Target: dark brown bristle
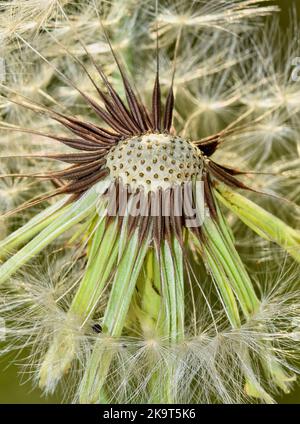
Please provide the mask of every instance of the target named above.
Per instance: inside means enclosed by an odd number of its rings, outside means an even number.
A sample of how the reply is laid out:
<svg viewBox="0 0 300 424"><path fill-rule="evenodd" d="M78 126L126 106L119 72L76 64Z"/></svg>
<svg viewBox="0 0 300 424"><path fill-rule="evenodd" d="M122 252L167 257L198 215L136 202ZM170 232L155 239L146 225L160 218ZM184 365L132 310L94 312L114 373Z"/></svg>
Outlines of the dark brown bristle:
<svg viewBox="0 0 300 424"><path fill-rule="evenodd" d="M236 178L230 173L228 172L220 166L215 163L211 161L209 161L208 168L210 172L215 178L224 183L232 187L237 188L254 191L256 190L254 190L243 183Z"/></svg>
<svg viewBox="0 0 300 424"><path fill-rule="evenodd" d="M165 131L169 132L171 128L172 124L173 115L174 103L174 99L173 86L171 86L167 97L165 110L164 115L164 120L163 127L164 131Z"/></svg>
<svg viewBox="0 0 300 424"><path fill-rule="evenodd" d="M217 212L214 197L212 193L210 177L208 173L204 172L203 178L204 184L204 199L209 211L212 218L215 219L217 218Z"/></svg>
<svg viewBox="0 0 300 424"><path fill-rule="evenodd" d="M157 72L156 76L153 90L152 101L152 118L153 130L156 131L160 131L161 129L161 95L159 79L159 75Z"/></svg>
<svg viewBox="0 0 300 424"><path fill-rule="evenodd" d="M201 150L204 155L209 157L210 156L215 152L218 147L220 143L220 138L217 136L209 140L205 141L199 141L197 144L198 148Z"/></svg>

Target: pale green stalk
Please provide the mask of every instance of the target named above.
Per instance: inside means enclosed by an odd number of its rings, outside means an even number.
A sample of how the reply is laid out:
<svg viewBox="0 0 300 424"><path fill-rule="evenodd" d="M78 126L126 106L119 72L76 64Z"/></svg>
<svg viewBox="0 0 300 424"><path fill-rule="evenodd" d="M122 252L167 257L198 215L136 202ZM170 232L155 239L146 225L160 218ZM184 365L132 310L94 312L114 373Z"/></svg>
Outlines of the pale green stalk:
<svg viewBox="0 0 300 424"><path fill-rule="evenodd" d="M97 228L94 235L87 265L86 271L70 307L69 313L77 316L83 324L88 317L89 317L98 303L117 258L118 250L118 232L117 221L112 222L106 229L105 227L107 222L103 221L97 224Z"/></svg>
<svg viewBox="0 0 300 424"><path fill-rule="evenodd" d="M259 303L252 284L247 272L229 236L223 232L218 220L218 225L215 221L208 218L205 220L203 228L206 241L204 244L204 250L206 245L211 251L213 257L219 261L223 268L228 278L228 282L231 286L238 300L242 310L245 316L248 317L253 314L259 305ZM223 229L225 226L223 220Z"/></svg>
<svg viewBox="0 0 300 424"><path fill-rule="evenodd" d="M274 404L275 402L273 398L265 391L261 384L258 380L252 367L251 360L247 347L242 347L242 351L240 353L240 358L241 366L244 371L246 377L245 390L248 396L259 399L263 400L266 404Z"/></svg>
<svg viewBox="0 0 300 424"><path fill-rule="evenodd" d="M238 320L238 311L234 302L228 291L228 284L232 287L239 304L247 320L252 318L260 306L260 302L256 295L250 278L234 246L234 238L230 229L217 206L217 219L213 220L209 218L205 219L203 226L203 232L206 237L203 247L206 259L219 288L223 303L231 324L235 328L239 328L241 324ZM277 385L286 389L290 380L275 357L270 357L270 361L267 363L263 361L262 366ZM270 402L271 398L266 393L254 376L249 372L250 366L244 367L246 378L246 384L245 389L249 395L263 398L265 401ZM268 218L271 219L272 215L267 213L260 208L262 212L268 214ZM250 357L246 350L245 351L244 356ZM248 365L252 361L248 357ZM255 209L251 212L255 215ZM234 197L237 193L232 192ZM248 200L243 198L247 204ZM286 225L277 219L284 226Z"/></svg>
<svg viewBox="0 0 300 424"><path fill-rule="evenodd" d="M217 286L225 312L233 328L239 327L241 323L240 319L239 310L233 291L229 283L228 278L225 272L221 262L215 258L214 252L210 252L209 248L204 249L205 255L209 269L211 275Z"/></svg>
<svg viewBox="0 0 300 424"><path fill-rule="evenodd" d="M218 288L223 305L231 326L235 329L239 329L242 324L239 311L239 306L244 313L246 319L250 319L259 307L260 303L255 294L252 284L236 251L232 243L231 235L229 233L223 238L221 228L219 227L208 218L204 224L206 231L206 240L203 244L203 249L206 262ZM251 367L251 360L247 347L244 348L242 363L244 369L246 382L245 387L246 392L251 396L259 397L270 403L272 398L267 394L256 379ZM226 224L223 220L222 226L225 230ZM230 244L225 243L225 238ZM247 357L247 364L244 362Z"/></svg>
<svg viewBox="0 0 300 424"><path fill-rule="evenodd" d="M172 242L172 246L167 240L164 241L160 252L159 253L161 262L162 282L161 284L167 320L166 323L166 332L165 334L172 345L183 339L184 335L184 294L183 271L183 267L182 250L176 238Z"/></svg>
<svg viewBox="0 0 300 424"><path fill-rule="evenodd" d="M106 340L102 337L96 342L82 382L80 401L83 403L94 403L100 401L107 397L103 393L103 387L106 381L111 362L115 353L114 345L122 333L138 277L144 261L149 246L150 238L149 233L146 239L142 243L139 239L137 229L131 237L126 247L124 254L116 268L116 273L112 283L109 299L102 322L102 330Z"/></svg>
<svg viewBox="0 0 300 424"><path fill-rule="evenodd" d="M146 351L147 356L145 359L145 367L150 371L148 379L145 382L151 403L160 403L163 390L161 388L162 383L159 366L160 359L152 348L152 344L159 342L165 333L166 325L166 321L162 294L160 265L156 254L153 247L148 252L144 262L143 268L137 282L137 287L138 291L131 305L131 309L129 317L130 325L137 323L137 326L140 326L144 340L149 342L150 349Z"/></svg>
<svg viewBox="0 0 300 424"><path fill-rule="evenodd" d="M272 214L250 200L229 188L223 184L218 184L215 192L217 197L225 206L239 217L243 222L264 239L276 243L283 248L295 259L300 263L300 232L294 229Z"/></svg>
<svg viewBox="0 0 300 424"><path fill-rule="evenodd" d="M131 302L128 318L128 326L141 330L146 344L149 343L146 355L144 367L148 369L149 379L145 381L145 386L152 403L171 403L175 401L177 394L175 390L175 378L177 367L173 360L170 362L168 357L163 364L161 358L156 350L155 346L162 343L171 349L184 339L184 314L185 310L184 295L183 256L182 248L177 239L164 240L160 248L156 247L149 249L136 285L138 290Z"/></svg>
<svg viewBox="0 0 300 424"><path fill-rule="evenodd" d="M250 316L259 306L259 302L255 293L252 283L235 247L232 233L222 215L216 201L217 217L213 218L203 216L203 196L196 192L196 204L198 217L202 225L201 229L205 238L204 242L201 244L194 238L201 251L203 250L205 258L208 262L210 270L214 278L220 292L229 319L233 326L239 325L240 321L238 309L234 297L236 297L243 312L246 318Z"/></svg>
<svg viewBox="0 0 300 424"><path fill-rule="evenodd" d="M0 261L4 259L7 255L20 246L25 243L37 234L46 227L64 212L70 209L71 205L64 206L67 200L64 198L35 216L28 222L17 230L12 233L7 237L4 240L0 241Z"/></svg>
<svg viewBox="0 0 300 424"><path fill-rule="evenodd" d="M65 326L55 334L52 342L40 368L40 387L44 387L51 379L51 375L55 375L55 381L53 384L57 383L63 375L70 367L76 355L79 339L75 337L75 334L70 324L74 323L77 327L83 327L90 318L104 291L115 264L118 252L118 230L117 221L112 222L106 229L106 222L102 214L99 220L92 239L88 262L85 274L78 289L65 319ZM61 342L64 339L68 341L67 354L62 355Z"/></svg>
<svg viewBox="0 0 300 424"><path fill-rule="evenodd" d="M162 301L164 312L165 325L163 327L164 331L162 335L171 348L175 346L184 339L184 321L185 313L184 290L183 259L183 255L182 248L175 236L171 241L165 239L158 255L158 261L160 262L161 278ZM158 381L159 376L153 376L151 384L154 396L159 395L161 399L156 399L161 403L174 403L177 394L175 389L174 380L176 372L176 365L172 360L171 364L165 363L165 376L161 393L156 393L157 387L161 386L161 382Z"/></svg>
<svg viewBox="0 0 300 424"><path fill-rule="evenodd" d="M0 284L4 282L12 275L31 259L62 234L84 219L94 214L98 196L94 189L88 192L70 208L66 210L45 228L19 251L5 262L0 268Z"/></svg>
<svg viewBox="0 0 300 424"><path fill-rule="evenodd" d="M71 205L67 205L63 210L58 210L67 198L63 199L61 204L59 202L37 216L2 242L0 248L5 249L19 246L19 245L32 238L25 246L0 266L0 284L6 281L12 275L31 259L62 234L71 228L75 225L88 217L92 218L96 214L98 201L109 184L109 179L97 184L84 194L81 198ZM54 213L54 217L52 217L51 213Z"/></svg>
<svg viewBox="0 0 300 424"><path fill-rule="evenodd" d="M150 249L145 260L144 266L137 283L137 286L139 294L139 302L133 302L133 316L131 321L137 320L139 323L144 336L147 340L162 336L164 323L165 322L164 315L162 308L161 283L159 264L155 254L154 249Z"/></svg>
<svg viewBox="0 0 300 424"><path fill-rule="evenodd" d="M106 202L98 203L98 214L99 216L94 224L93 234L89 245L88 254L88 262L84 276L75 295L66 317L66 327L55 335L53 342L48 351L41 366L40 379L40 387L49 380L48 372L50 362L58 362L61 351L59 347L61 338L68 330L67 328L70 322L76 322L76 325L82 328L88 323L104 292L109 282L118 261L118 257L122 257L127 246L123 241L125 228L127 235L127 217L124 219L120 235L120 231L117 219L107 223L105 211L106 207ZM78 348L78 340L72 339L72 329L69 329L71 334L69 338L70 350L74 355L68 355L68 361L64 360L62 368L56 367L55 372L58 380L70 366L76 354L76 345ZM53 348L54 344L57 348Z"/></svg>

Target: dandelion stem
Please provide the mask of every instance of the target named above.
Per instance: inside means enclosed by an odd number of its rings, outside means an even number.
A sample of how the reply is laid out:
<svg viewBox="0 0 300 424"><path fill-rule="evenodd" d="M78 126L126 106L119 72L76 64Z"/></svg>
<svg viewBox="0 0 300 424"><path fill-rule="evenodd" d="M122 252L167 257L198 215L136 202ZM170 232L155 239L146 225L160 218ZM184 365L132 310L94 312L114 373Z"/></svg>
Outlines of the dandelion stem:
<svg viewBox="0 0 300 424"><path fill-rule="evenodd" d="M161 250L162 267L161 265L162 275L162 280L163 298L166 303L165 310L169 311L168 316L168 329L166 334L171 343L175 343L182 339L184 334L184 294L183 279L182 256L182 251L176 238L174 240L171 246L166 240Z"/></svg>
<svg viewBox="0 0 300 424"><path fill-rule="evenodd" d="M117 223L113 221L105 230L105 222L103 221L97 224L98 227L94 235L88 262L85 274L80 284L80 286L73 300L69 313L79 316L82 323L89 317L99 301L116 260L118 251Z"/></svg>
<svg viewBox="0 0 300 424"><path fill-rule="evenodd" d="M176 238L173 238L171 242L165 240L160 252L161 260L161 282L163 302L165 310L165 314L166 322L163 336L172 347L184 339L184 313L185 309L184 296L183 258L182 248ZM176 365L174 364L167 368L163 390L159 402L173 403L176 396L174 389L173 379L176 372ZM152 380L152 387L155 391L155 385Z"/></svg>
<svg viewBox="0 0 300 424"><path fill-rule="evenodd" d="M106 381L109 368L116 350L111 348L120 336L124 327L126 319L132 298L138 277L144 261L149 245L150 238L149 233L145 241L141 245L138 237L138 231L135 231L129 241L126 249L118 265L113 282L109 299L102 322L102 330L106 340L102 337L96 342L90 359L87 366L81 390L81 403L97 402L103 398L103 387Z"/></svg>
<svg viewBox="0 0 300 424"><path fill-rule="evenodd" d="M210 252L210 248L205 248L205 255L210 272L218 288L224 308L230 323L234 329L235 328L239 327L241 323L240 318L239 311L235 297L233 291L230 286L228 279L225 273L221 262L215 257L214 252Z"/></svg>
<svg viewBox="0 0 300 424"><path fill-rule="evenodd" d="M249 317L258 307L259 303L250 279L244 266L229 236L221 230L225 228L225 221L222 222L222 227L216 224L213 220L207 219L204 224L204 232L207 236L207 243L210 247L211 252L213 252L215 258L218 258L223 267L228 279L229 285L230 283L239 301L241 307L246 317Z"/></svg>
<svg viewBox="0 0 300 424"><path fill-rule="evenodd" d="M68 322L75 322L78 327L83 328L86 323L91 316L100 299L116 261L118 250L118 243L117 238L118 230L116 221L112 223L105 229L105 224L104 215L100 214L101 218L98 222L91 244L87 269L74 298L66 317L65 326L55 334L54 339L46 355L41 368L43 371L40 382L41 387L45 381L48 385L51 380L51 370L53 367L53 363L60 363L61 365L55 369L55 376L57 382L70 367L76 353L75 345L77 345L77 340L74 340L72 328L68 326ZM69 352L64 359L60 358L61 350L59 347L63 338L69 341Z"/></svg>
<svg viewBox="0 0 300 424"><path fill-rule="evenodd" d="M67 200L63 199L62 200L49 207L34 217L27 223L0 242L0 260L5 258L12 250L17 248L21 245L25 243L37 234L51 223L58 217L63 213L70 209L71 205L64 206Z"/></svg>
<svg viewBox="0 0 300 424"><path fill-rule="evenodd" d="M71 207L59 216L27 244L0 267L0 284L4 282L13 274L48 245L62 234L75 225L95 212L95 208L97 199L97 193L93 190L91 190Z"/></svg>
<svg viewBox="0 0 300 424"><path fill-rule="evenodd" d="M300 262L300 232L292 228L275 216L250 200L228 188L228 187L223 184L218 184L215 192L217 197L227 208L233 212L247 225L260 236L269 241L275 242L287 251L296 261Z"/></svg>

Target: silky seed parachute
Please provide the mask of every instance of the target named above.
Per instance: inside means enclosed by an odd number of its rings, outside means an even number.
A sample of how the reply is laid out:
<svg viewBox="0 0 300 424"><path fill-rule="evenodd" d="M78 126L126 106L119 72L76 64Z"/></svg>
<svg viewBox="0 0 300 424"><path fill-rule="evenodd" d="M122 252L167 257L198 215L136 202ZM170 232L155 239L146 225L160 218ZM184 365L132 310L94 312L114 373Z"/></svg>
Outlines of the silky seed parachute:
<svg viewBox="0 0 300 424"><path fill-rule="evenodd" d="M194 402L204 401L231 402L255 399L265 402L273 402L272 394L279 390L288 391L293 381L296 370L284 355L284 348L298 332L291 324L300 306L295 304L280 338L275 338L281 324L275 320L287 311L291 297L284 298L281 308L269 310L235 247L234 238L222 208L222 204L261 237L280 246L296 261L300 261L300 233L237 191L257 192L243 181L250 173L219 163L211 158L226 137L243 130L243 126L232 126L204 139L194 141L176 134L173 124L174 101L173 76L165 101L162 101L158 55L150 110L142 101L140 95L131 83L113 48L107 39L121 78L126 100L122 98L84 44L80 42L87 58L91 61L104 89L95 80L83 62L68 51L69 56L79 65L97 92L98 101L79 88L67 77L57 69L58 76L75 89L97 118L96 123L48 108L21 95L22 101L10 98L14 92L8 87L1 86L9 101L51 119L69 131L68 137L1 123L1 128L50 138L73 150L66 152L33 154L28 157L53 159L66 164L63 169L46 172L2 175L50 181L55 185L54 189L6 213L6 218L59 195L63 197L41 212L0 242L0 281L2 288L14 283L13 277L21 268L62 235L71 230L76 231L71 241L80 239L80 255L84 265L80 277L70 282L65 293L51 291L51 309L43 297L24 283L15 285L12 302L18 309L18 297L39 306L27 309L25 317L42 319L43 310L52 320L44 325L52 328L49 338L39 329L47 345L39 359L37 377L40 387L47 392L53 392L59 382L79 364L84 364L78 373L75 399L83 403L119 401L134 402ZM197 279L193 265L202 262L211 279L209 286ZM208 315L202 316L201 302L208 303ZM19 40L40 55L21 35L17 35ZM210 322L203 331L199 323ZM214 296L213 303L207 299L212 291ZM9 301L5 301L2 311L6 311Z"/></svg>

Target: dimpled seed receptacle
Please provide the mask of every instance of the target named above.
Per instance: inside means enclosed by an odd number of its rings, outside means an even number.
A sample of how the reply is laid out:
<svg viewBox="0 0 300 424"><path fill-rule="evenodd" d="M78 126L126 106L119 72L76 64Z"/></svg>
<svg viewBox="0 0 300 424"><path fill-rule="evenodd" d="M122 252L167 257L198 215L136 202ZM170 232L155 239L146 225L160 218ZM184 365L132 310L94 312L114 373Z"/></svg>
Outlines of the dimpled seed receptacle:
<svg viewBox="0 0 300 424"><path fill-rule="evenodd" d="M124 184L127 184L134 190L139 187L143 187L145 191L154 191L159 187L166 189L177 184L179 185L185 182L190 182L192 178L201 179L203 164L203 157L199 149L190 142L180 137L167 134L145 134L147 135L137 136L122 141L107 154L107 165L113 178L120 178Z"/></svg>

